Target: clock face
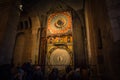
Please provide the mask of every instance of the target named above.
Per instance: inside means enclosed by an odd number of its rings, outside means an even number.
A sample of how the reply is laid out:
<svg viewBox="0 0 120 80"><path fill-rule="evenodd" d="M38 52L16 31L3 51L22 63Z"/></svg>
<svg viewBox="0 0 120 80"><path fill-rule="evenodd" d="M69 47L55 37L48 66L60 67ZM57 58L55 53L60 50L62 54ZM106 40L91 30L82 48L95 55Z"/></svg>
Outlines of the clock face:
<svg viewBox="0 0 120 80"><path fill-rule="evenodd" d="M65 69L66 64L67 65L70 65L71 61L71 57L69 53L66 49L62 49L59 48L55 49L54 49L50 55L48 59L49 59L49 64L52 65L51 68L54 67L58 68L60 70Z"/></svg>
<svg viewBox="0 0 120 80"><path fill-rule="evenodd" d="M71 28L72 25L71 16L69 12L62 12L58 13L55 13L51 14L48 18L48 25L47 23L48 28L48 32L54 34L60 33L64 33L68 32Z"/></svg>

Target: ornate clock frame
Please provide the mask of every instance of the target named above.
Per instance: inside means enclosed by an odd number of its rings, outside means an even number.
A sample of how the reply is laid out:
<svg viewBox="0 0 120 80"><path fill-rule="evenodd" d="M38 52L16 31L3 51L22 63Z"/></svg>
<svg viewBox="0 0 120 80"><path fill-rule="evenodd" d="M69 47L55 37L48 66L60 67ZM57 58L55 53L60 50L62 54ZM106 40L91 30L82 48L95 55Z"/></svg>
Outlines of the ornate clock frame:
<svg viewBox="0 0 120 80"><path fill-rule="evenodd" d="M63 71L61 72L65 71L65 67L68 65L71 65L73 68L74 61L73 48L72 33L72 17L70 12L66 11L61 11L63 12L56 12L49 15L47 21L47 36L46 34L47 42L47 47L46 62L46 68L47 72L51 71L52 68L56 67L61 71ZM58 65L60 66L64 66L62 67L58 67L56 63L55 63L56 65L56 66L54 65L54 67L50 60L51 56L53 56L54 51L58 49L62 49L60 50L66 51L66 54L64 54L62 53L60 57L59 57L60 53L59 54L55 53L54 55L56 56L61 59L64 60L63 58L65 58L62 55L68 55L65 57L70 57L69 61L70 59L70 61L67 65L65 62L65 64L61 62L62 63ZM54 64L55 60L56 59L57 61L57 58L56 57L52 57L55 58L53 61Z"/></svg>

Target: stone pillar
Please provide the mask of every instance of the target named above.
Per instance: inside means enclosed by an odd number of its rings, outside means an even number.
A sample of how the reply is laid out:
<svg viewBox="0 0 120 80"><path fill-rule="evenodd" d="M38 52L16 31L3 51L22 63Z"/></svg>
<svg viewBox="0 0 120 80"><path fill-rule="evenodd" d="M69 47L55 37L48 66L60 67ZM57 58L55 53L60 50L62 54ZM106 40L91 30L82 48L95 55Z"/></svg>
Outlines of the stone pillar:
<svg viewBox="0 0 120 80"><path fill-rule="evenodd" d="M74 54L75 67L77 67L83 64L86 64L85 50L84 41L84 36L82 23L79 17L76 13L77 12L73 12L72 18L73 16L72 21L72 23L73 27L72 25L73 34L72 32L73 38L73 49L74 53L73 56Z"/></svg>
<svg viewBox="0 0 120 80"><path fill-rule="evenodd" d="M105 1L103 0L98 1L92 0L86 0L85 7L85 13L86 27L87 39L88 49L88 53L89 63L92 68L95 68L95 75L97 79L100 78L98 79L103 79L107 80L108 78L109 73L110 69L109 70L110 66L109 55L107 51L108 51L112 43L112 37L111 30L110 26L111 27L108 16L106 8Z"/></svg>
<svg viewBox="0 0 120 80"><path fill-rule="evenodd" d="M32 16L32 55L31 56L33 64L38 63L38 58L39 50L38 45L39 47L39 39L40 35L39 34L39 30L38 29L40 28L40 24L39 17L37 16Z"/></svg>

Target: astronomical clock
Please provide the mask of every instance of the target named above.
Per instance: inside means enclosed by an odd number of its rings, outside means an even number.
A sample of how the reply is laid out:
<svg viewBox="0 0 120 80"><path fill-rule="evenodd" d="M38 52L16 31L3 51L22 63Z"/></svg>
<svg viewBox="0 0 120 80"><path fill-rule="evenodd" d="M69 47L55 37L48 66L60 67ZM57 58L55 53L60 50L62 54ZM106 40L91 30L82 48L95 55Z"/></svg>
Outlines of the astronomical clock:
<svg viewBox="0 0 120 80"><path fill-rule="evenodd" d="M46 62L46 67L47 65L46 69L49 71L51 71L51 69L55 67L62 71L65 71L65 67L68 65L74 66L72 65L74 64L73 61L74 63L73 59L74 61L73 56L74 56L73 53L73 41L72 37L73 39L72 34L72 17L70 12L57 12L53 13L48 16L47 23L47 37L46 35L47 41L47 47Z"/></svg>
<svg viewBox="0 0 120 80"><path fill-rule="evenodd" d="M48 34L47 32L48 35L55 34L62 34L67 33L71 31L72 22L70 13L66 12L62 12L60 13L55 13L51 14L48 18L48 24L47 22L48 30Z"/></svg>

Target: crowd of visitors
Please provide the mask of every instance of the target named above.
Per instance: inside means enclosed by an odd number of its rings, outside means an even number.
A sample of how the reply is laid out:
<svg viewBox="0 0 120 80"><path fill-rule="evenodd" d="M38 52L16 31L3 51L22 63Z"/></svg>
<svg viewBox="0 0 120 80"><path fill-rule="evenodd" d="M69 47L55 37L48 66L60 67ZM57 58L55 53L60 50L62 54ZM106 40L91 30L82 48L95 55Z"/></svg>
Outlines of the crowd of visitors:
<svg viewBox="0 0 120 80"><path fill-rule="evenodd" d="M0 67L0 78L1 78L0 80L89 80L89 74L90 76L89 71L90 70L86 67L79 67L75 69L72 69L71 66L67 66L66 68L66 72L62 74L59 74L59 70L57 68L53 68L52 70L47 77L45 76L41 67L42 66L37 65L33 65L35 66L31 65L29 62L25 63L21 66L16 66L18 67L6 65L7 66L5 69L5 66Z"/></svg>

